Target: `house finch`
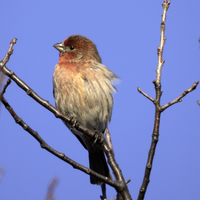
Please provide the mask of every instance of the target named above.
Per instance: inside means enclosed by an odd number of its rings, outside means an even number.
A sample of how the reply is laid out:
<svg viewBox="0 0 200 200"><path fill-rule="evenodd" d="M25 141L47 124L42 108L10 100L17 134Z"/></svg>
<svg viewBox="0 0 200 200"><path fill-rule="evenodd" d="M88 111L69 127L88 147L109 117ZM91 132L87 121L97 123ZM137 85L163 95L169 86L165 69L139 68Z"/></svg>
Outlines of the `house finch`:
<svg viewBox="0 0 200 200"><path fill-rule="evenodd" d="M55 68L53 76L53 91L56 107L63 115L73 117L82 125L92 131L97 130L103 133L111 119L113 104L113 97L112 95L116 88L113 85L113 81L117 79L117 76L110 70L101 63L101 58L94 43L86 37L79 35L72 35L60 43L55 44L54 47L60 52L59 61ZM104 153L100 146L92 143L90 137L78 131L65 122L64 123L69 129L74 134L89 153L89 158L90 168L101 175L112 178L110 174ZM96 178L91 176L89 181L93 184L102 184L102 182Z"/></svg>

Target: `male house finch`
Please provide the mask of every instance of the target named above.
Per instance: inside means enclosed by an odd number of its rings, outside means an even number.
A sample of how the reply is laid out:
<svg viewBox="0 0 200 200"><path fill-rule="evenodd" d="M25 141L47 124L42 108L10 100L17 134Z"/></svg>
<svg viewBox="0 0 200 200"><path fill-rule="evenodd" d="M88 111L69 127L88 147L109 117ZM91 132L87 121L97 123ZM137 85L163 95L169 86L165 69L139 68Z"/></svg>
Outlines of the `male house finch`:
<svg viewBox="0 0 200 200"><path fill-rule="evenodd" d="M79 123L92 131L97 130L103 133L111 119L113 104L113 97L112 95L115 89L112 82L117 79L116 75L101 63L101 58L94 43L86 37L79 35L72 35L60 43L55 44L54 47L60 52L59 61L55 68L53 76L53 91L56 107L63 115L74 117ZM105 158L104 153L100 146L92 143L90 137L78 131L66 123L65 124L70 130L79 140L84 147L89 151L89 158L90 168L101 175L111 178L111 176ZM89 181L93 184L102 184L102 182L96 178L91 176Z"/></svg>

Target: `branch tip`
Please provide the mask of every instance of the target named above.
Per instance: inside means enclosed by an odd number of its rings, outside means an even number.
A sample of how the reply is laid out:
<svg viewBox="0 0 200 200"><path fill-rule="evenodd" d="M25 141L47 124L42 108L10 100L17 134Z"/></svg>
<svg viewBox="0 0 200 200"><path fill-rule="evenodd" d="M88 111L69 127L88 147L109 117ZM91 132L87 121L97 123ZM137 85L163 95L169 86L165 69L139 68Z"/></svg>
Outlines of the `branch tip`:
<svg viewBox="0 0 200 200"><path fill-rule="evenodd" d="M154 103L155 101L155 99L154 99L145 93L138 87L137 88L138 92L140 93L148 99Z"/></svg>
<svg viewBox="0 0 200 200"><path fill-rule="evenodd" d="M184 97L189 93L196 89L196 88L199 83L199 81L195 81L197 82L194 82L192 86L190 88L185 90L181 95L174 100L160 107L161 112L165 110L167 108L171 106L176 103L181 102L182 102L182 98Z"/></svg>
<svg viewBox="0 0 200 200"><path fill-rule="evenodd" d="M145 171L143 180L138 197L138 200L143 200L149 183L152 166L153 161L159 134L160 118L161 113L162 111L160 105L160 101L162 93L161 90L161 73L163 65L165 61L163 58L163 51L166 39L165 34L165 30L166 16L169 5L170 2L167 2L167 0L164 0L162 4L163 10L161 17L160 34L160 44L158 48L157 49L158 60L156 72L156 80L152 81L155 87L156 96L154 101L155 107L155 111L154 128L152 138L151 146L149 150L148 158L147 159L147 163ZM154 134L157 133L156 135Z"/></svg>
<svg viewBox="0 0 200 200"><path fill-rule="evenodd" d="M162 3L163 9L165 6L166 10L166 12L168 8L171 2L171 1L164 0L163 5Z"/></svg>
<svg viewBox="0 0 200 200"><path fill-rule="evenodd" d="M129 180L126 180L126 184L127 184L132 181L130 180L132 179L127 179Z"/></svg>

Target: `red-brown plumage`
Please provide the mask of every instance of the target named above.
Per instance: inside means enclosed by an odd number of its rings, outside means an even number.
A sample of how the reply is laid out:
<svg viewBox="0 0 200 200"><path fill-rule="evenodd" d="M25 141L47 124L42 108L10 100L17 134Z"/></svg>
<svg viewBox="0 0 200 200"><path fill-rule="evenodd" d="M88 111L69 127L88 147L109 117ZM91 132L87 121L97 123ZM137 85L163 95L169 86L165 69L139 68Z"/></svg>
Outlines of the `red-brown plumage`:
<svg viewBox="0 0 200 200"><path fill-rule="evenodd" d="M66 54L60 54L59 59L59 64L65 63L68 62L69 64L69 60L71 60L75 58L75 56L73 52Z"/></svg>

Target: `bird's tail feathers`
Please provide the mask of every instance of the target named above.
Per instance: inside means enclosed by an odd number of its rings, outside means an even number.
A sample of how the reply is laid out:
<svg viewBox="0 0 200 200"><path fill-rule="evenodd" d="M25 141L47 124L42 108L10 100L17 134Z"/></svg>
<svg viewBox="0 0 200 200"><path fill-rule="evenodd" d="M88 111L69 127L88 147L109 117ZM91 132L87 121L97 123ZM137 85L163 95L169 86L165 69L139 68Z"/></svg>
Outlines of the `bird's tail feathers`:
<svg viewBox="0 0 200 200"><path fill-rule="evenodd" d="M89 150L89 158L90 168L96 172L102 175L112 179L112 177L109 170L105 157L103 150L102 150L98 152L90 152ZM101 181L95 177L91 176L90 175L90 180L91 184L95 184L100 185L102 184L102 181Z"/></svg>

